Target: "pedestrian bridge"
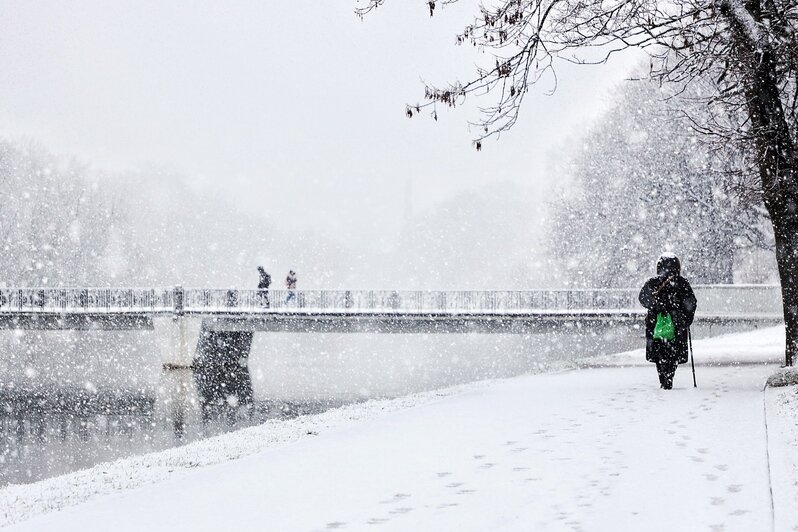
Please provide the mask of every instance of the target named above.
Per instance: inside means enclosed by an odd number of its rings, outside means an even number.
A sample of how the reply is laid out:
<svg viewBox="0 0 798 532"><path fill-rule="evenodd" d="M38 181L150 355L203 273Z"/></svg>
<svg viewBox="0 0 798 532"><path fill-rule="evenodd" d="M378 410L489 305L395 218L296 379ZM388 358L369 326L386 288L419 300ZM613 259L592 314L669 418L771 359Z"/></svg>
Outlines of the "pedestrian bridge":
<svg viewBox="0 0 798 532"><path fill-rule="evenodd" d="M562 327L581 327L610 322L639 323L645 311L637 301L638 289L482 290L450 291L354 290L303 290L299 291L271 290L266 293L256 290L176 288L0 288L0 329L92 329L97 330L152 329L155 317L200 318L207 329L221 331L442 333L476 332L491 333L528 333ZM782 321L780 291L778 285L706 285L694 287L698 301L697 322L707 324L741 323L772 324Z"/></svg>
<svg viewBox="0 0 798 532"><path fill-rule="evenodd" d="M643 310L637 301L638 289L607 289L456 291L338 290L269 291L170 287L166 288L0 288L0 329L103 331L124 330L152 330L162 350L162 389L178 434L186 416L195 408L192 398L197 391L204 409L229 403L246 404L252 400L252 384L247 364L255 332L334 333L478 333L527 334L551 332L602 337L605 333L642 335ZM698 302L696 325L737 325L744 327L775 324L782 321L780 287L762 285L694 286Z"/></svg>

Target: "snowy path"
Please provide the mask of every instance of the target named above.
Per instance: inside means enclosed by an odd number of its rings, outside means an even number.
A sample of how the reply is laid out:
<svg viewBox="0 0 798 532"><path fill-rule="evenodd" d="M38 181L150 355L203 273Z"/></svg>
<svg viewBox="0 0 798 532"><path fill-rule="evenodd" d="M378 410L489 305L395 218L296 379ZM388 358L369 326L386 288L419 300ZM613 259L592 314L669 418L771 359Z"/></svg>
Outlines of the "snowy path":
<svg viewBox="0 0 798 532"><path fill-rule="evenodd" d="M777 365L752 365L697 368L700 388L693 390L688 366L679 369L673 392L658 390L655 369L650 366L601 368L517 378L368 421L322 432L315 436L235 461L178 473L165 482L101 498L18 524L13 530L103 531L108 530L419 530L691 530L732 531L769 530L773 526L765 439L762 383Z"/></svg>

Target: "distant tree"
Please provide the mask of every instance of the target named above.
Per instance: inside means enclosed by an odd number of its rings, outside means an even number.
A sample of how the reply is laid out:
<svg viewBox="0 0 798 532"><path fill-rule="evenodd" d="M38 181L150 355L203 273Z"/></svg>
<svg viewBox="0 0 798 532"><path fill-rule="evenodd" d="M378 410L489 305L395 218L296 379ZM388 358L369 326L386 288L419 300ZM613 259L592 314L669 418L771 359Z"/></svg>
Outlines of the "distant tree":
<svg viewBox="0 0 798 532"><path fill-rule="evenodd" d="M0 282L22 286L102 285L113 282L113 274L105 261L115 228L126 225L121 210L117 208L108 190L88 179L89 170L74 162L60 160L34 143L21 144L0 140L0 201L3 207L3 216L0 220L0 244L4 252L0 255L0 271L4 272ZM136 267L126 260L130 250L129 246L119 259L121 272Z"/></svg>
<svg viewBox="0 0 798 532"><path fill-rule="evenodd" d="M426 102L406 109L411 116L429 105L455 106L472 93L493 99L483 110L476 147L481 148L482 139L513 127L529 86L552 74L558 60L579 62L579 50L590 47L603 51L602 61L620 50L634 47L646 50L651 58L651 76L657 79L688 85L698 79L714 81L702 100L708 109L709 120L695 119L695 128L723 142L739 144L750 156L746 172L755 191L761 196L773 226L786 329L785 364L792 365L798 352L798 161L798 120L798 3L794 0L676 0L665 2L642 0L500 0L488 6L481 6L475 20L457 36L457 42L493 51L490 62L482 65L469 81L453 83L443 88L426 87ZM361 17L387 0L368 0L356 11ZM426 0L422 2L432 15L438 5L454 3L458 0ZM744 121L727 120L737 116L742 111Z"/></svg>
<svg viewBox="0 0 798 532"><path fill-rule="evenodd" d="M414 287L426 289L480 289L521 288L530 282L524 271L531 267L530 260L534 255L539 233L541 213L532 206L534 191L510 182L498 182L485 187L457 194L409 220L397 240L396 249L390 256L391 264L400 268L383 268L387 271L395 272L396 278L387 281L394 284L410 283ZM483 212L495 213L486 220Z"/></svg>
<svg viewBox="0 0 798 532"><path fill-rule="evenodd" d="M748 248L773 249L773 243L766 214L760 202L742 199L735 193L738 155L727 149L721 152L699 141L689 123L670 106L659 87L647 81L625 84L616 91L614 105L589 132L564 169L570 179L567 186L551 204L549 234L550 250L571 283L593 286L632 286L649 273L653 257L666 250L678 251L688 269L692 281L700 283L732 283L736 251Z"/></svg>

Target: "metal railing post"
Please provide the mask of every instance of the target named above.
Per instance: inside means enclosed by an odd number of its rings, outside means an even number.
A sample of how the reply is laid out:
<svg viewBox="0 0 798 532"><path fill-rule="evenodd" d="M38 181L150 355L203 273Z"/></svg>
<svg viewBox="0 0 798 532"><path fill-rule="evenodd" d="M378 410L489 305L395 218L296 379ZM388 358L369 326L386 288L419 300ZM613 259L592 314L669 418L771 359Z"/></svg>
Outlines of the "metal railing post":
<svg viewBox="0 0 798 532"><path fill-rule="evenodd" d="M184 298L185 292L182 286L176 286L173 290L174 316L182 316L184 313Z"/></svg>

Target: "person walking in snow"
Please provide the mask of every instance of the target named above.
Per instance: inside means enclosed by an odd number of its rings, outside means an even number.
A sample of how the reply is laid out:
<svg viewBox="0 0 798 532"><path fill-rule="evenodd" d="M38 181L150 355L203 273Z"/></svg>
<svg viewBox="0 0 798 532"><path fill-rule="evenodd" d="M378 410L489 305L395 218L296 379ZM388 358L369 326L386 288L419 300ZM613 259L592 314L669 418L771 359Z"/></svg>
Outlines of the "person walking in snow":
<svg viewBox="0 0 798 532"><path fill-rule="evenodd" d="M286 303L296 298L296 291L297 280L296 271L290 270L287 277L285 281L288 291L288 295L286 299Z"/></svg>
<svg viewBox="0 0 798 532"><path fill-rule="evenodd" d="M656 364L661 387L667 390L672 388L674 375L678 364L688 362L688 335L696 310L697 302L690 283L681 274L681 266L678 257L672 253L665 253L658 260L656 266L657 276L646 281L639 294L639 301L648 311L645 321L646 339L646 360Z"/></svg>
<svg viewBox="0 0 798 532"><path fill-rule="evenodd" d="M271 276L266 272L262 266L258 266L259 277L258 288L258 297L260 305L267 308L270 307L268 290L270 286L271 282Z"/></svg>

